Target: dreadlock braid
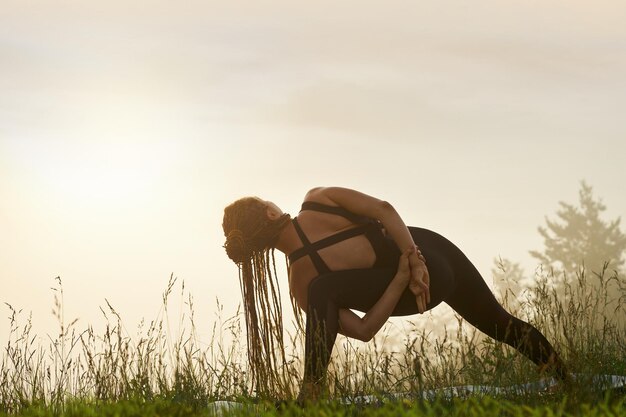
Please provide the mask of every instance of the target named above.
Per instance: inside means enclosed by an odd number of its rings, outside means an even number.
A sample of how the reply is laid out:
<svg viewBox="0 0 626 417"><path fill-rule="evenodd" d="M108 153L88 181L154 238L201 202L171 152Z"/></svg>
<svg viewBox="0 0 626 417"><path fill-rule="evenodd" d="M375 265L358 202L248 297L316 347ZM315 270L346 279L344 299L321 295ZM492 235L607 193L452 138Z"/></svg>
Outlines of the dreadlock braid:
<svg viewBox="0 0 626 417"><path fill-rule="evenodd" d="M253 197L245 197L226 207L224 211L223 227L226 241L224 246L228 256L239 266L239 275L248 335L248 351L253 387L261 395L274 395L278 389L286 383L279 378L276 370L286 365L283 337L282 312L279 287L277 279L273 248L281 231L291 219L287 213L275 220L267 218L267 205L260 199Z"/></svg>

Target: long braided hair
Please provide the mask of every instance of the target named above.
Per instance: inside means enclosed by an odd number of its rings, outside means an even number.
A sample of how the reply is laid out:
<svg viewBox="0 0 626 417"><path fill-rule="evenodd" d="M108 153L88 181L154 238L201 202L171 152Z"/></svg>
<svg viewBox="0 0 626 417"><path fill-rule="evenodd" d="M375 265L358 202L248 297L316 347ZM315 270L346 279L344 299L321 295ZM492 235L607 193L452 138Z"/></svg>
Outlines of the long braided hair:
<svg viewBox="0 0 626 417"><path fill-rule="evenodd" d="M226 239L224 247L229 258L238 265L240 282L248 337L247 342L253 389L262 395L273 395L276 388L282 385L277 370L286 363L283 335L282 310L274 256L274 246L282 229L287 225L291 218L289 214L285 214L274 220L267 218L267 203L255 197L246 197L236 201L224 209L223 228Z"/></svg>

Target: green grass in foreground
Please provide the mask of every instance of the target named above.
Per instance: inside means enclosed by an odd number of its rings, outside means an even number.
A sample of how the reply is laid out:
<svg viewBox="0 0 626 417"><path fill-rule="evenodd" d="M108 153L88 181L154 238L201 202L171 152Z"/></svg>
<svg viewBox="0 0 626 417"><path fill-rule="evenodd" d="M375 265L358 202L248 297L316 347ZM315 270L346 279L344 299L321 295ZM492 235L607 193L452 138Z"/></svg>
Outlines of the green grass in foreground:
<svg viewBox="0 0 626 417"><path fill-rule="evenodd" d="M251 380L245 348L246 339L238 316L215 323L210 342L201 343L196 336L192 297L188 298L189 318L188 330L173 338L168 331L168 299L176 280L171 280L163 297L163 314L146 326L141 325L136 334L129 334L113 307L101 310L107 319L105 331L99 335L91 326L81 331L74 321L67 325L63 318L63 292L60 279L53 308L61 326L58 335L46 347L32 331L30 316L24 323L18 310L11 307L9 342L0 354L0 416L212 416L210 403L217 400L246 398L290 401L296 398L302 376L302 333L295 334L293 346L285 353L288 360L281 369L272 370L273 378L258 386ZM337 344L329 370L327 398L342 398L379 393L411 393L463 385L515 386L551 376L538 374L535 366L516 351L481 335L460 320L456 331L408 330L399 338L387 337L385 332L368 345ZM626 375L626 284L618 272L588 275L582 269L574 278L549 272L536 277L535 286L515 298L514 312L541 330L561 354L570 371L580 375ZM220 415L349 416L626 416L624 390L607 398L596 384L583 378L578 384L550 394L534 391L494 398L479 396L451 401L399 402L376 406L359 407L327 402L301 408L294 405L277 411L273 406L259 405L226 412ZM225 343L221 332L231 336L232 342Z"/></svg>
<svg viewBox="0 0 626 417"><path fill-rule="evenodd" d="M490 397L487 396L429 402L402 401L387 403L381 406L348 406L337 403L320 403L302 408L293 403L284 405L281 409L276 409L273 404L253 404L221 413L217 413L209 408L167 399L155 399L151 401L137 400L129 400L114 402L97 402L77 401L66 403L64 411L56 411L48 407L30 406L17 415L25 417L71 417L78 416L127 417L140 416L144 417L171 416L188 417L197 416L286 416L355 417L382 416L386 417L397 416L430 416L463 417L478 416L482 417L497 416L523 417L556 416L608 416L621 417L626 416L626 405L625 398L607 396L599 401L590 403L571 400L567 397L559 398L545 398L543 402L530 405L509 400ZM0 413L2 417L8 414Z"/></svg>

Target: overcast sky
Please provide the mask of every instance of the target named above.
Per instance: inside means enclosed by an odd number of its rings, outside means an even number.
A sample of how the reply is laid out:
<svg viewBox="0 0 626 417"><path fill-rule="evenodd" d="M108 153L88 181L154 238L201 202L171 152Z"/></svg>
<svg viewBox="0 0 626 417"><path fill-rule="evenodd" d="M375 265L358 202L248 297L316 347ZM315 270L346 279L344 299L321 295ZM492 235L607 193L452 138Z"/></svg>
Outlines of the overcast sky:
<svg viewBox="0 0 626 417"><path fill-rule="evenodd" d="M142 2L22 1L2 0L0 15L0 300L32 313L38 333L56 333L51 313L53 277L63 278L67 319L79 318L79 326L99 322L105 297L120 313L131 331L142 318L155 319L170 273L184 280L194 297L200 333L207 333L214 319L216 296L231 315L240 300L237 271L223 251L222 208L237 197L253 194L273 201L295 215L306 190L319 184L352 187L392 202L408 224L435 229L459 245L490 281L494 257L501 256L521 263L530 276L537 265L527 250L542 249L537 227L558 208L558 201L576 202L580 180L586 180L608 207L606 219L626 214L624 159L626 155L626 3L619 1L360 1L328 2L254 1ZM9 321L0 322L0 341L5 340Z"/></svg>

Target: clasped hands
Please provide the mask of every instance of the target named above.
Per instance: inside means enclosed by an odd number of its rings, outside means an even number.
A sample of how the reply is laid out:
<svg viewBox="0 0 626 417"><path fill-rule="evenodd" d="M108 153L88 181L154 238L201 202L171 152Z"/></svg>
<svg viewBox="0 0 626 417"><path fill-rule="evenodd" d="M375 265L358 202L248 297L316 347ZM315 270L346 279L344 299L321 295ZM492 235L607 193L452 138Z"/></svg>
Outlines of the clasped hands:
<svg viewBox="0 0 626 417"><path fill-rule="evenodd" d="M400 258L396 278L405 280L410 290L415 296L417 308L419 313L425 313L427 305L430 301L429 285L430 281L429 273L425 263L425 259L421 252L417 246L412 246L404 252Z"/></svg>

